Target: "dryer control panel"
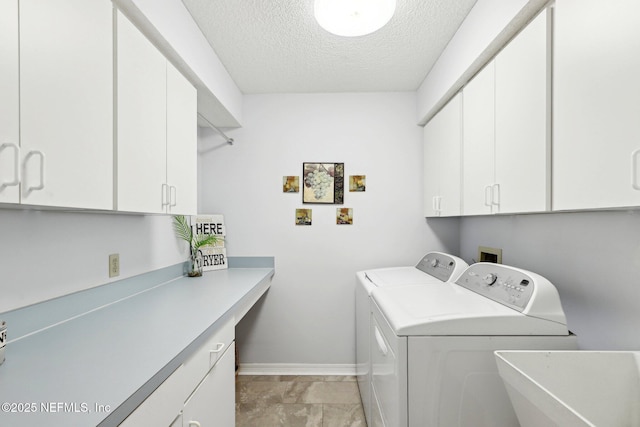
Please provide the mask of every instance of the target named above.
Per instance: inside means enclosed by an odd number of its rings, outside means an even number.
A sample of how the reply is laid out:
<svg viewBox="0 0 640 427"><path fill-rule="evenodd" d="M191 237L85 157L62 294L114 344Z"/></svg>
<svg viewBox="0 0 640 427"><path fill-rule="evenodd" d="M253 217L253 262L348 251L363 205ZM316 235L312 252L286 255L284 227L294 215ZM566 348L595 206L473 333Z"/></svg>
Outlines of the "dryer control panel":
<svg viewBox="0 0 640 427"><path fill-rule="evenodd" d="M525 310L534 293L535 284L533 277L520 270L505 266L492 263L477 263L469 267L455 283L502 304L512 308L521 312Z"/></svg>
<svg viewBox="0 0 640 427"><path fill-rule="evenodd" d="M425 255L418 263L415 267L420 270L444 282L451 280L451 276L456 270L457 260L447 254L435 252L430 252Z"/></svg>

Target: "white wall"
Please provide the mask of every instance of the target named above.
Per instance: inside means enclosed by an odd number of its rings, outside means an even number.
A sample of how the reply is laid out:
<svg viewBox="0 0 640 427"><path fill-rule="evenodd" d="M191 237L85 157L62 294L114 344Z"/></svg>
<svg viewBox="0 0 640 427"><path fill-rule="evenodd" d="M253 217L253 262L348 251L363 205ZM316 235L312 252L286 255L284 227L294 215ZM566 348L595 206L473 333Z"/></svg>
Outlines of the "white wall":
<svg viewBox="0 0 640 427"><path fill-rule="evenodd" d="M503 264L513 265L539 273L555 284L559 291L570 329L577 335L582 349L609 349L636 350L640 348L640 334L638 330L640 323L640 211L557 213L529 215L462 218L461 223L461 255L466 260L477 259L478 245L503 248Z"/></svg>
<svg viewBox="0 0 640 427"><path fill-rule="evenodd" d="M5 311L146 272L152 270L176 264L187 259L187 247L174 236L170 216L152 216L7 209L0 208L0 313ZM114 279L108 278L108 254L120 253L120 276Z"/></svg>
<svg viewBox="0 0 640 427"><path fill-rule="evenodd" d="M276 260L276 273L266 299L239 325L237 338L242 363L271 364L354 365L354 298L355 272L366 268L415 264L427 250L438 249L458 253L458 219L437 219L426 223L422 213L422 128L415 125L415 93L295 94L245 96L244 127L228 132L237 142L229 147L219 135L205 129L200 130L200 213L224 213L227 230L228 256L273 255ZM335 205L302 205L302 194L282 194L282 176L300 175L305 162L345 162L345 175L366 174L367 190L362 193L345 193L344 207L354 208L354 225L335 225ZM313 226L294 226L295 208L313 208Z"/></svg>

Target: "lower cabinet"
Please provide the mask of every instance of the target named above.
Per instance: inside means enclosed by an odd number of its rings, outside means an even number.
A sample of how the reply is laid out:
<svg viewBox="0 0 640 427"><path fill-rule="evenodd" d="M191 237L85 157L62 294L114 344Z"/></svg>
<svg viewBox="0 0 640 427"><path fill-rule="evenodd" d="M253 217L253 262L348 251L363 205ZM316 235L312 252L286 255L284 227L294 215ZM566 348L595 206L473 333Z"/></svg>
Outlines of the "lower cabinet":
<svg viewBox="0 0 640 427"><path fill-rule="evenodd" d="M235 377L234 373L235 359L235 344L233 343L226 351L193 393L185 404L182 416L182 427L206 427L210 426L229 427L235 426Z"/></svg>
<svg viewBox="0 0 640 427"><path fill-rule="evenodd" d="M119 425L123 427L156 426L185 427L235 427L235 366L234 319L231 319L218 329L143 402Z"/></svg>

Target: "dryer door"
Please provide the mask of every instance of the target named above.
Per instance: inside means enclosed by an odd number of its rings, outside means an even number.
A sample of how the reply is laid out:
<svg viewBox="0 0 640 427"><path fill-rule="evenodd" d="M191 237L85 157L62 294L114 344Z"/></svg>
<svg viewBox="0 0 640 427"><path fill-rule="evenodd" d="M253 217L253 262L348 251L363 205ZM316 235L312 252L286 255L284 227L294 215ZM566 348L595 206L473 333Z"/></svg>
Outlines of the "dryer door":
<svg viewBox="0 0 640 427"><path fill-rule="evenodd" d="M372 376L372 414L379 412L382 419L382 425L389 427L404 427L408 425L407 382L407 337L398 337L394 334L386 321L374 305L372 320L370 344L371 348Z"/></svg>

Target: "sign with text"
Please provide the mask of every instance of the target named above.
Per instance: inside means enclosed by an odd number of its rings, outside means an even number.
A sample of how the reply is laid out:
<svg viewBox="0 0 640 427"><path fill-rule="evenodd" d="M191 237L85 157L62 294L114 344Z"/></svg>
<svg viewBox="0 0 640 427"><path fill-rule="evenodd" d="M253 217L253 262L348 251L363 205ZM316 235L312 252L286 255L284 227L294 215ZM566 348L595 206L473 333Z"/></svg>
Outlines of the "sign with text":
<svg viewBox="0 0 640 427"><path fill-rule="evenodd" d="M204 246L200 248L202 259L203 271L218 270L228 268L225 243L226 230L223 215L197 215L191 217L191 223L194 234L215 235L219 238L217 242L211 245Z"/></svg>

